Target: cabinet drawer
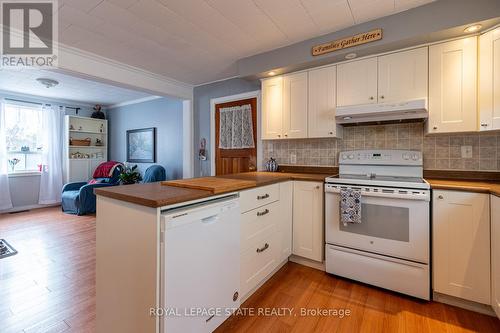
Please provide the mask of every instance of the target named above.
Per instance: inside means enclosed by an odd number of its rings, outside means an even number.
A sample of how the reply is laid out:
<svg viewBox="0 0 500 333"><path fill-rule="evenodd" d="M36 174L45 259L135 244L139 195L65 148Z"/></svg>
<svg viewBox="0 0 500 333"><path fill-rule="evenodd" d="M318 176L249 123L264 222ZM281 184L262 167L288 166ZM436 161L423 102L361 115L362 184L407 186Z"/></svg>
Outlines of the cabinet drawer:
<svg viewBox="0 0 500 333"><path fill-rule="evenodd" d="M242 297L245 295L258 285L262 280L274 270L279 263L280 236L280 232L276 232L261 241L256 245L248 249L241 254L240 289Z"/></svg>
<svg viewBox="0 0 500 333"><path fill-rule="evenodd" d="M240 204L241 212L246 212L265 205L275 201L279 200L279 184L274 184L272 185L264 186L240 192Z"/></svg>
<svg viewBox="0 0 500 333"><path fill-rule="evenodd" d="M241 251L244 252L255 243L267 238L279 229L278 220L279 222L279 202L276 202L260 207L242 214L241 217Z"/></svg>

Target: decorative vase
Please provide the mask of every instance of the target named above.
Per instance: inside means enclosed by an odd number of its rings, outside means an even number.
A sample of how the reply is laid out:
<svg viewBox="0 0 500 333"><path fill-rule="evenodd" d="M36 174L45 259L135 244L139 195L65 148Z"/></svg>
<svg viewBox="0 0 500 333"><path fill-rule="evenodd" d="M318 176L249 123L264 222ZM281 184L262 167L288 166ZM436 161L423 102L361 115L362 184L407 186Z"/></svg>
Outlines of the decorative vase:
<svg viewBox="0 0 500 333"><path fill-rule="evenodd" d="M270 172L277 172L279 166L277 162L274 158L271 157L266 163L266 170Z"/></svg>

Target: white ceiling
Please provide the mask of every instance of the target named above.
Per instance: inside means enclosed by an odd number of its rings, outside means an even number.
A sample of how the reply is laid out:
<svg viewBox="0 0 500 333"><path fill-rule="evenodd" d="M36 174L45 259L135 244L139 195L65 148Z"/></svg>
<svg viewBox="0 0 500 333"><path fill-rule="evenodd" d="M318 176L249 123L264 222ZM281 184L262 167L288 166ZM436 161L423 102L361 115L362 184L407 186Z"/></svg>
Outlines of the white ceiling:
<svg viewBox="0 0 500 333"><path fill-rule="evenodd" d="M35 69L13 70L6 70L0 70L0 90L8 92L32 95L47 98L69 101L80 102L88 104L101 104L107 106L126 102L147 97L152 95L144 93L130 90L63 74L44 70ZM51 88L47 88L35 80L41 77L51 78L59 81L59 85Z"/></svg>
<svg viewBox="0 0 500 333"><path fill-rule="evenodd" d="M59 34L61 43L106 57L187 83L198 84L229 77L236 74L235 62L239 59L328 33L425 4L435 0L59 0Z"/></svg>

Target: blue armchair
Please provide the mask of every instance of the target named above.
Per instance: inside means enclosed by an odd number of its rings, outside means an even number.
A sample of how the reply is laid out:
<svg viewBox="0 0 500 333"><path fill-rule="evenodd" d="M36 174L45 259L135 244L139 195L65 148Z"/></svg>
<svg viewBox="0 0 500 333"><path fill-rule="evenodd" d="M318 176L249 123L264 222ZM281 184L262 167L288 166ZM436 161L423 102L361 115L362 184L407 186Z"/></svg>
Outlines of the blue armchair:
<svg viewBox="0 0 500 333"><path fill-rule="evenodd" d="M94 193L95 188L114 186L119 185L119 176L122 171L122 167L116 167L111 178L98 178L101 182L90 184L86 182L77 182L65 184L62 190L62 208L63 212L71 214L82 215L89 213L96 213L96 197Z"/></svg>
<svg viewBox="0 0 500 333"><path fill-rule="evenodd" d="M143 182L146 183L157 182L166 180L166 172L164 167L160 165L153 165L149 167L148 167L146 171L145 172Z"/></svg>

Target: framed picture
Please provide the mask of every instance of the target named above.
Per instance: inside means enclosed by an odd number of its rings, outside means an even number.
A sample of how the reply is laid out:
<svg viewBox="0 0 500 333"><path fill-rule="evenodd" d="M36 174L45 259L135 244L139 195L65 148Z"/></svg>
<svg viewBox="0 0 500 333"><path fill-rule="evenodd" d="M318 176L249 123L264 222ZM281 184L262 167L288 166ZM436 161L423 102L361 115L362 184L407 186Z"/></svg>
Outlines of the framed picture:
<svg viewBox="0 0 500 333"><path fill-rule="evenodd" d="M127 162L138 163L156 163L156 128L146 128L142 129L127 130Z"/></svg>

